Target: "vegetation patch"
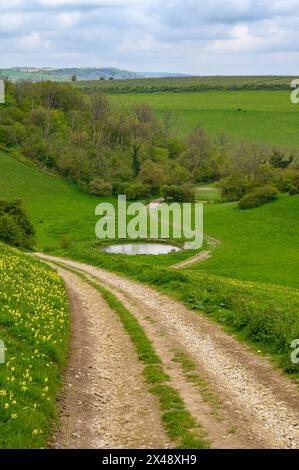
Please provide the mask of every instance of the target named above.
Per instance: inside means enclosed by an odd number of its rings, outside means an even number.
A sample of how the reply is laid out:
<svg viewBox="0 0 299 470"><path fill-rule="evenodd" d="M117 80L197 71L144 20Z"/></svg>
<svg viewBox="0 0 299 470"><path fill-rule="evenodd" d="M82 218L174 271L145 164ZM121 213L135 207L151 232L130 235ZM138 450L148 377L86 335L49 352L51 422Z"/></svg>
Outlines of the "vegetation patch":
<svg viewBox="0 0 299 470"><path fill-rule="evenodd" d="M16 200L10 201L4 200L0 200L0 240L3 242L13 246L25 248L32 248L35 240L35 230L24 209L21 200Z"/></svg>
<svg viewBox="0 0 299 470"><path fill-rule="evenodd" d="M55 272L40 262L0 243L0 338L5 344L6 363L0 365L0 448L5 449L42 448L47 445L52 422L56 419L57 396L61 385L61 371L65 363L68 347L69 325L69 314L67 298L63 282Z"/></svg>
<svg viewBox="0 0 299 470"><path fill-rule="evenodd" d="M274 186L267 185L256 189L250 192L239 201L238 207L241 209L248 209L262 206L277 199L278 195L278 191Z"/></svg>

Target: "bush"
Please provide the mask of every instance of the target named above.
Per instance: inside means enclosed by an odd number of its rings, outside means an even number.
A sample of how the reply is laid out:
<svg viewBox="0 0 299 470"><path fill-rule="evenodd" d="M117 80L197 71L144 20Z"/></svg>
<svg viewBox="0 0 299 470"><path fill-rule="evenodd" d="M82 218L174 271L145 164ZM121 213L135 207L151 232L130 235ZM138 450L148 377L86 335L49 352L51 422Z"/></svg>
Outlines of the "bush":
<svg viewBox="0 0 299 470"><path fill-rule="evenodd" d="M225 180L221 181L219 184L221 191L222 200L226 202L233 202L238 201L245 196L247 192L253 189L254 185L253 183L248 181L249 180L238 176L231 176Z"/></svg>
<svg viewBox="0 0 299 470"><path fill-rule="evenodd" d="M274 187L270 185L268 185L258 188L257 188L249 193L240 200L238 207L241 209L247 209L261 206L270 202L276 199L278 194L278 190Z"/></svg>
<svg viewBox="0 0 299 470"><path fill-rule="evenodd" d="M149 197L151 193L151 186L137 182L128 185L126 192L126 195L129 200L136 200L141 199L147 197Z"/></svg>
<svg viewBox="0 0 299 470"><path fill-rule="evenodd" d="M33 226L22 206L22 202L19 200L12 201L0 200L0 240L10 245L28 249L33 247L34 243L35 231Z"/></svg>
<svg viewBox="0 0 299 470"><path fill-rule="evenodd" d="M166 185L162 187L162 195L166 202L194 202L195 198L195 194L193 190L191 185L184 185L180 186L170 185Z"/></svg>
<svg viewBox="0 0 299 470"><path fill-rule="evenodd" d="M90 182L89 187L90 193L97 196L111 196L113 191L113 188L111 183L107 182L104 181L99 178L95 178Z"/></svg>
<svg viewBox="0 0 299 470"><path fill-rule="evenodd" d="M290 189L289 194L291 196L298 195L299 193L299 184L298 186L294 186Z"/></svg>
<svg viewBox="0 0 299 470"><path fill-rule="evenodd" d="M165 179L163 171L157 164L150 160L147 160L142 163L139 178L142 183L150 186L153 194L159 193L161 185L165 182Z"/></svg>
<svg viewBox="0 0 299 470"><path fill-rule="evenodd" d="M280 173L276 179L275 184L279 190L279 191L284 192L289 192L295 188L299 188L299 170L288 169Z"/></svg>
<svg viewBox="0 0 299 470"><path fill-rule="evenodd" d="M113 184L113 195L117 196L127 194L128 186L129 188L129 184L128 182L118 181L114 181Z"/></svg>

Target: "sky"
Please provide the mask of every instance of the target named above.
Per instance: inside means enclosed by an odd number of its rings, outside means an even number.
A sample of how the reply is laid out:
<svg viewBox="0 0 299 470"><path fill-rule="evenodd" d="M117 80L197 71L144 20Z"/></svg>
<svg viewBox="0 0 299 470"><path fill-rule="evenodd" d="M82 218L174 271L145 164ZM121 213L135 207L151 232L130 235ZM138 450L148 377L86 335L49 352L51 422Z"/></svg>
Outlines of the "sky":
<svg viewBox="0 0 299 470"><path fill-rule="evenodd" d="M249 75L266 74L297 75L299 60L299 0L84 0L0 0L0 67L28 66L43 67L113 67L142 72L170 72L200 75Z"/></svg>

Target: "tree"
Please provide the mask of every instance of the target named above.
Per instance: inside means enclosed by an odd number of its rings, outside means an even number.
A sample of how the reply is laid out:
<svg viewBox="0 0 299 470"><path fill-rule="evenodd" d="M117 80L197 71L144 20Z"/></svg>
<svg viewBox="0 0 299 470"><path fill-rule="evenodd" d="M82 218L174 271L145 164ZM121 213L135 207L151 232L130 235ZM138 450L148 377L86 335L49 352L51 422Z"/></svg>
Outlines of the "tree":
<svg viewBox="0 0 299 470"><path fill-rule="evenodd" d="M159 192L160 188L165 182L165 178L164 174L163 169L158 166L157 164L150 160L147 160L142 163L141 168L139 175L139 180L144 184L151 186L152 190L154 194Z"/></svg>
<svg viewBox="0 0 299 470"><path fill-rule="evenodd" d="M284 169L289 167L289 166L293 161L295 157L296 156L292 154L287 157L285 155L280 149L274 147L273 152L273 153L270 158L270 165L275 168L277 168Z"/></svg>
<svg viewBox="0 0 299 470"><path fill-rule="evenodd" d="M91 119L93 131L93 143L95 143L96 142L97 134L99 126L104 120L106 118L109 111L110 107L108 100L103 94L97 94L91 98Z"/></svg>
<svg viewBox="0 0 299 470"><path fill-rule="evenodd" d="M29 249L33 247L35 236L35 230L23 207L21 200L16 200L10 201L4 200L0 200L0 240L11 245Z"/></svg>

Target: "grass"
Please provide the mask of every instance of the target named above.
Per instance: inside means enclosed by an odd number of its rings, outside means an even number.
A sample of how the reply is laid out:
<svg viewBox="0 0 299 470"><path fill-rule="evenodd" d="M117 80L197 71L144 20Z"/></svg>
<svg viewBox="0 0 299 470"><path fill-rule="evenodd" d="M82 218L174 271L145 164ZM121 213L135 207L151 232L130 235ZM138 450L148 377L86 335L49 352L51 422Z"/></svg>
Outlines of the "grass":
<svg viewBox="0 0 299 470"><path fill-rule="evenodd" d="M196 187L195 188L196 200L198 201L211 203L220 202L221 198L221 192L219 188L218 188L213 184L203 184L205 185L200 185Z"/></svg>
<svg viewBox="0 0 299 470"><path fill-rule="evenodd" d="M155 93L163 91L168 92L172 91L177 93L186 92L200 92L210 90L239 90L258 89L262 90L281 89L289 88L293 77L287 76L207 76L203 77L197 76L193 77L167 77L123 80L105 81L81 81L77 83L82 89L88 92L93 92L96 90L101 90L111 93Z"/></svg>
<svg viewBox="0 0 299 470"><path fill-rule="evenodd" d="M290 197L283 194L278 200L259 208L244 211L238 210L236 204L216 204L206 205L204 219L206 233L218 239L222 242L214 252L212 257L202 264L194 265L192 269L220 276L256 282L277 284L299 289L299 227L296 215L299 211L299 196Z"/></svg>
<svg viewBox="0 0 299 470"><path fill-rule="evenodd" d="M39 249L50 249L59 246L62 238L66 236L74 242L95 241L94 227L97 219L94 213L97 205L102 199L81 192L73 185L59 177L43 172L27 162L18 160L14 154L8 154L0 151L0 171L1 177L0 198L21 198L32 219L37 232L38 245Z"/></svg>
<svg viewBox="0 0 299 470"><path fill-rule="evenodd" d="M177 350L173 359L173 361L178 363L181 365L184 375L188 381L192 383L199 388L203 400L207 402L212 408L214 413L218 419L221 419L219 412L221 405L219 398L210 390L210 386L208 382L201 377L198 372L196 364L182 351Z"/></svg>
<svg viewBox="0 0 299 470"><path fill-rule="evenodd" d="M40 262L0 243L0 339L5 342L6 354L6 364L0 364L0 449L25 449L46 447L52 422L56 417L56 401L60 386L60 374L65 362L68 344L69 326L69 314L66 294L63 282L55 272Z"/></svg>
<svg viewBox="0 0 299 470"><path fill-rule="evenodd" d="M128 257L111 256L107 257L98 254L96 250L80 247L79 251L74 248L64 255L112 271L117 272L140 282L145 283L170 296L184 303L187 307L200 312L204 312L208 317L224 326L227 330L237 335L239 339L245 341L255 349L271 356L277 365L287 373L299 376L299 365L291 363L291 351L290 344L294 339L299 338L299 290L276 285L247 282L234 279L227 279L202 272L188 271L177 271L164 266L155 266L131 261Z"/></svg>
<svg viewBox="0 0 299 470"><path fill-rule="evenodd" d="M235 142L248 141L264 144L285 146L297 148L299 143L299 136L297 131L299 107L291 103L290 98L290 91L285 90L267 91L246 91L226 92L220 91L196 93L141 93L135 94L131 93L119 95L110 95L110 100L117 105L132 106L141 103L146 103L151 106L161 118L166 110L172 111L172 127L177 135L184 136L191 132L196 126L200 126L212 136L219 136L225 134Z"/></svg>
<svg viewBox="0 0 299 470"><path fill-rule="evenodd" d="M162 413L162 420L169 437L177 443L177 448L182 449L202 449L209 447L208 441L204 438L203 433L199 425L186 408L184 403L178 392L171 385L169 376L165 373L161 360L156 353L152 343L135 317L110 291L105 288L91 275L86 276L82 271L72 268L61 263L56 263L65 269L74 273L98 291L107 303L118 315L133 344L135 345L139 360L143 362L145 366L144 371L144 377L146 382L150 387L150 392L157 396Z"/></svg>
<svg viewBox="0 0 299 470"><path fill-rule="evenodd" d="M2 153L0 157L1 187L1 197L22 197L37 227L38 237L38 248L58 254L71 257L123 274L150 285L184 302L187 306L206 313L210 317L235 332L244 340L274 357L284 370L295 373L299 367L290 362L290 342L299 337L299 302L298 298L299 274L298 226L296 217L299 207L299 196L281 196L277 201L262 207L246 211L237 210L235 204L206 204L204 220L206 233L219 239L221 243L214 251L211 258L182 272L174 272L169 266L188 257L193 253L180 253L161 256L141 256L131 257L101 253L100 246L95 245L94 226L96 219L93 212L100 199L81 193L62 179L51 176L21 162L9 155ZM60 249L61 236L66 234L73 242L69 249Z"/></svg>

